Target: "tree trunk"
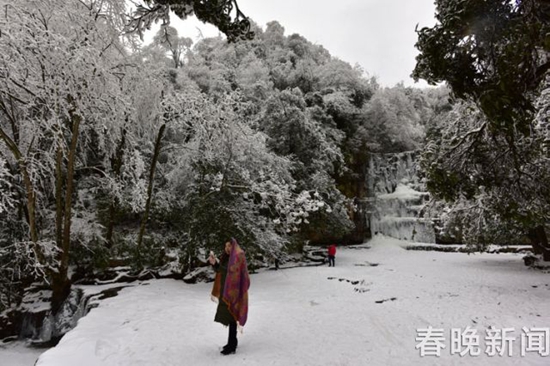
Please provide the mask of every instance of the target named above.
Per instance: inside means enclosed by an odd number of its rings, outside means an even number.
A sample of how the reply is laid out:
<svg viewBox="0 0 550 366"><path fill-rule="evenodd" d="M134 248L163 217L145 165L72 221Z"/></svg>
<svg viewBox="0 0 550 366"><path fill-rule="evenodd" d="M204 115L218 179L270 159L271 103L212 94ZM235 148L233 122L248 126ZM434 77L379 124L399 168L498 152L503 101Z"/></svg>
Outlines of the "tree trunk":
<svg viewBox="0 0 550 366"><path fill-rule="evenodd" d="M72 137L68 156L66 182L65 200L64 204L63 221L63 233L60 262L58 273L53 276L52 289L52 312L55 314L59 310L61 305L69 294L71 286L70 280L68 278L68 268L70 253L71 240L70 236L71 230L71 220L72 198L74 183L74 168L76 157L76 153L81 117L76 114L72 114Z"/></svg>
<svg viewBox="0 0 550 366"><path fill-rule="evenodd" d="M166 125L167 124L163 124L160 128L156 139L154 151L154 156L153 154L149 175L149 180L148 184L146 205L145 209L140 226L140 229L137 242L138 261L141 261L141 251L143 236L145 231L146 225L149 215L152 198L154 178L157 163L160 152L161 146L161 142Z"/></svg>
<svg viewBox="0 0 550 366"><path fill-rule="evenodd" d="M550 261L550 248L544 226L541 225L529 230L528 236L530 240L535 254L539 254L543 255L544 261Z"/></svg>
<svg viewBox="0 0 550 366"><path fill-rule="evenodd" d="M52 274L52 281L51 288L52 292L51 303L51 311L54 315L58 313L65 299L69 296L71 288L71 284L66 274L56 273Z"/></svg>
<svg viewBox="0 0 550 366"><path fill-rule="evenodd" d="M120 143L117 147L116 153L115 157L111 161L111 165L114 173L116 177L119 177L121 171L123 159L125 142L127 130L124 128L122 132L122 135ZM114 230L114 225L116 210L116 202L113 197L109 205L109 217L107 225L107 231L106 236L107 248L110 249L112 248L113 242L112 238ZM128 120L126 118L126 123Z"/></svg>
<svg viewBox="0 0 550 366"><path fill-rule="evenodd" d="M56 243L58 248L62 249L63 229L63 199L62 195L63 181L62 169L63 157L63 153L61 147L58 147L56 154L56 188L55 192L56 200Z"/></svg>
<svg viewBox="0 0 550 366"><path fill-rule="evenodd" d="M19 163L24 182L26 192L27 196L27 205L29 225L31 239L33 243L37 243L38 239L38 235L36 225L36 211L35 213L36 203L35 194L33 185L29 175L25 159L22 157Z"/></svg>
<svg viewBox="0 0 550 366"><path fill-rule="evenodd" d="M55 193L56 203L56 243L63 257L63 222L64 218L63 193L63 153L60 141L56 151L56 171L55 169L56 179ZM53 314L57 313L65 298L69 295L70 289L70 285L67 280L63 278L60 268L59 270L51 274L52 282L51 286L52 290L52 294L51 305Z"/></svg>
<svg viewBox="0 0 550 366"><path fill-rule="evenodd" d="M34 188L32 181L28 172L26 159L21 153L18 147L14 141L0 128L0 137L6 144L19 164L19 169L22 176L25 188L28 214L28 221L31 241L33 242L33 249L39 263L44 264L44 256L42 251L38 244L38 232L36 222L36 200Z"/></svg>
<svg viewBox="0 0 550 366"><path fill-rule="evenodd" d="M113 245L113 240L112 240L114 229L114 224L116 209L116 204L114 200L114 199L110 201L109 210L109 220L107 224L106 241L106 248L111 249Z"/></svg>
<svg viewBox="0 0 550 366"><path fill-rule="evenodd" d="M56 243L59 249L62 251L63 245L63 221L64 217L63 198L63 177L62 172L63 154L60 146L58 148L56 154L56 192L55 190L56 198ZM52 310L54 314L58 311L63 301L68 295L70 291L70 285L68 285L67 281L62 278L61 271L52 274L52 293L53 293L51 302L52 306Z"/></svg>

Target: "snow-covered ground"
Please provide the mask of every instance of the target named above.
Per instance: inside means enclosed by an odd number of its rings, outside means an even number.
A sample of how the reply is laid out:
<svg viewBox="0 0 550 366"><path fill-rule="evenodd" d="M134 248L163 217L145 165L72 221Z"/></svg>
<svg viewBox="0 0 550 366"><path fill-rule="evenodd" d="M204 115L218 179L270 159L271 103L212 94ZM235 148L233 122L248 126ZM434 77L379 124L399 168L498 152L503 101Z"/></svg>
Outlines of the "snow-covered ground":
<svg viewBox="0 0 550 366"><path fill-rule="evenodd" d="M262 272L251 277L249 320L240 339L236 355L221 356L218 349L226 343L227 329L213 321L216 305L209 300L210 284L187 285L180 281L158 280L122 290L118 296L104 300L101 305L79 321L78 326L61 340L58 346L43 353L37 362L38 366L168 365L472 365L550 365L550 356L540 356L536 351L545 352L545 343L536 347L536 339L550 342L550 336L543 333L550 328L550 274L526 268L517 254L476 254L406 251L401 247L405 242L377 237L369 243L370 249L340 249L336 257L336 267L312 267ZM469 326L477 332L480 355L476 356L451 354L451 329L463 331ZM486 348L491 342L485 338L490 325L497 330L512 328L512 356L487 355ZM420 356L417 329L430 327L443 330L441 356ZM33 365L6 359L0 350L0 364L12 366ZM527 327L530 344L521 345L522 327ZM520 353L522 348L528 351L524 357ZM533 327L542 328L542 332L536 332Z"/></svg>

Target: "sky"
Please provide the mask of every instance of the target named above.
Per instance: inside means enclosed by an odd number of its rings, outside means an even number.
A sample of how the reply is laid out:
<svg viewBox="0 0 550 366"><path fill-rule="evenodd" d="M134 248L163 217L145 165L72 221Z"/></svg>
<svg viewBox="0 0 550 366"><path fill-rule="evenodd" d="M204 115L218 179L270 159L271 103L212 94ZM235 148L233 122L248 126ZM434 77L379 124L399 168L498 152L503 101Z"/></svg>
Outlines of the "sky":
<svg viewBox="0 0 550 366"><path fill-rule="evenodd" d="M415 27L433 26L435 22L434 16L435 10L434 0L342 0L338 1L314 0L237 0L241 11L247 16L265 29L265 24L275 19L284 27L286 36L297 32L313 43L321 45L334 56L353 65L358 64L363 68L368 77L375 76L382 86L393 86L401 81L408 86L425 87L426 82L415 83L410 76L415 65L415 56L419 53L414 46L417 39ZM172 23L178 30L181 36L189 37L196 40L201 32L204 37L218 36L219 32L215 27L191 18L181 22L177 17L173 17Z"/></svg>

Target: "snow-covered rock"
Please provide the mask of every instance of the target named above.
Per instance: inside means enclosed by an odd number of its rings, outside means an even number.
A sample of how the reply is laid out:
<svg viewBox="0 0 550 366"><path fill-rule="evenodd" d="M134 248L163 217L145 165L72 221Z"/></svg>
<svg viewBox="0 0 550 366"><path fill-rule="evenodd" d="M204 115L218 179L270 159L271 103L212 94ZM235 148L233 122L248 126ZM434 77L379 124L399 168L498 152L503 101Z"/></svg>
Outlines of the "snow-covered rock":
<svg viewBox="0 0 550 366"><path fill-rule="evenodd" d="M183 277L183 281L190 284L194 283L203 282L209 282L214 281L215 273L210 266L201 267L197 268L189 273Z"/></svg>

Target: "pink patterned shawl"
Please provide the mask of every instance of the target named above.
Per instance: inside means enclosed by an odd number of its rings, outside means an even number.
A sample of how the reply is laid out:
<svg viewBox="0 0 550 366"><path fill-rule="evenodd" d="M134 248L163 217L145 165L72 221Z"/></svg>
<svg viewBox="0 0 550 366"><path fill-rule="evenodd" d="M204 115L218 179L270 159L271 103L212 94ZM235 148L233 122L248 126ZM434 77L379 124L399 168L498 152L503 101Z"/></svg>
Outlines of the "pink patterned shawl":
<svg viewBox="0 0 550 366"><path fill-rule="evenodd" d="M243 327L247 321L248 309L248 290L250 286L250 282L245 254L234 238L231 238L231 249L228 262L227 272L222 299L227 305L230 313L233 315L239 326ZM218 294L216 294L216 283L212 294L215 296L219 294L219 287L217 290Z"/></svg>

